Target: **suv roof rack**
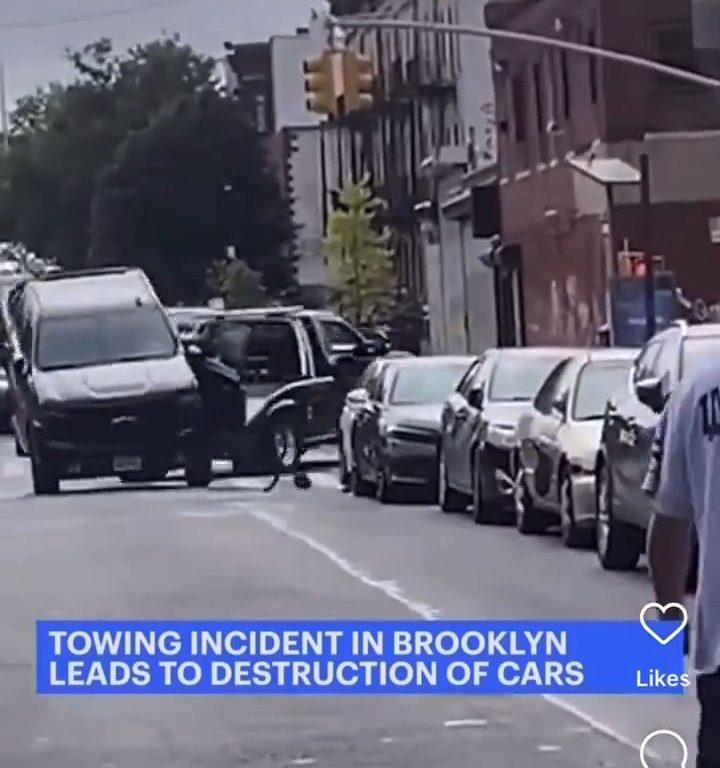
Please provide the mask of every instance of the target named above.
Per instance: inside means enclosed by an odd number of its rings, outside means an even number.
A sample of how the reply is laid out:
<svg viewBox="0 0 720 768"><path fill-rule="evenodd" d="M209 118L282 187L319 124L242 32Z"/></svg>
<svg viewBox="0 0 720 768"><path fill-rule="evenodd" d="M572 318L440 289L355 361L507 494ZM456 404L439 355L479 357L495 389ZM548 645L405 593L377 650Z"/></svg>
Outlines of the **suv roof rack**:
<svg viewBox="0 0 720 768"><path fill-rule="evenodd" d="M76 278L109 275L114 275L124 274L139 269L138 267L119 266L114 267L107 267L84 269L46 273L39 275L34 279L44 282Z"/></svg>

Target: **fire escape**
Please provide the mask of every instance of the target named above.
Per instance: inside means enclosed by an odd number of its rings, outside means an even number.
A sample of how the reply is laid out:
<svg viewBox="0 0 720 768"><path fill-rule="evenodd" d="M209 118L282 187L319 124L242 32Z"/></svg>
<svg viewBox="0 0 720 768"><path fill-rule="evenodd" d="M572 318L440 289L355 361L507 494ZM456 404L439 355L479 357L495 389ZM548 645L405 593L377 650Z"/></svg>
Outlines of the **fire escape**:
<svg viewBox="0 0 720 768"><path fill-rule="evenodd" d="M349 115L333 123L338 132L338 178L330 182L339 186L351 179L356 182L369 173L375 194L386 203L381 218L393 233L398 279L410 298L425 304L426 290L418 220L414 210L417 203L428 196L419 172L423 159L439 152L445 143L462 144L463 138L459 125L448 125L448 113L455 107L458 64L455 39L446 35L410 30L372 30L349 36L349 44L374 60L377 76L374 108L366 112ZM452 22L452 10L442 13L443 0L413 0L405 4L403 16L407 18ZM382 3L370 0L336 0L332 8L337 15L375 10Z"/></svg>

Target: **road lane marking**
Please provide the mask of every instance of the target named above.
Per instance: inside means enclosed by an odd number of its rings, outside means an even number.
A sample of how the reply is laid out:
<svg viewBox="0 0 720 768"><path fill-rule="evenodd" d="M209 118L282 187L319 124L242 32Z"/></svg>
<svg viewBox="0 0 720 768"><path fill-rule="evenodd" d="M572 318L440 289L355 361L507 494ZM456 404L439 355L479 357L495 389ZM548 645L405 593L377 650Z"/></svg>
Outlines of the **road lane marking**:
<svg viewBox="0 0 720 768"><path fill-rule="evenodd" d="M438 620L441 616L441 611L425 603L410 598L396 582L377 580L334 550L312 536L292 527L282 518L257 508L248 507L246 513L270 526L279 532L304 544L325 557L342 571L369 587L376 589L402 605L411 612L428 621ZM558 696L551 694L541 694L542 699L583 722L597 732L622 745L636 750L640 750L640 744L599 720L576 705Z"/></svg>
<svg viewBox="0 0 720 768"><path fill-rule="evenodd" d="M462 728L483 727L487 725L488 721L484 719L464 719L462 720L448 720L443 723L443 727L451 729L458 728Z"/></svg>
<svg viewBox="0 0 720 768"><path fill-rule="evenodd" d="M425 603L414 600L407 596L400 586L396 582L375 579L326 545L311 536L292 528L281 518L254 507L247 510L248 514L269 525L279 532L300 541L324 556L344 572L367 586L380 591L390 598L401 604L414 613L427 620L435 620L440 617L440 612Z"/></svg>

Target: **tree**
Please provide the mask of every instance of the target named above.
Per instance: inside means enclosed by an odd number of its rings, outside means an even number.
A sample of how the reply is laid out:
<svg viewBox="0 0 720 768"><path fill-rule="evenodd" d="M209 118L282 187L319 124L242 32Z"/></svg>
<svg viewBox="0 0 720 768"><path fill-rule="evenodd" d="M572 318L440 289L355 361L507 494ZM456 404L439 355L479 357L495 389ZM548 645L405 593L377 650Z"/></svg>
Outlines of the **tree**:
<svg viewBox="0 0 720 768"><path fill-rule="evenodd" d="M118 150L114 163L101 177L96 194L91 225L91 263L101 265L134 264L146 270L166 303L205 301L208 295L207 270L223 258L231 245L239 258L262 276L262 283L273 296L295 284L294 260L289 254L293 228L289 209L268 166L263 145L238 101L209 90L183 99L161 113L149 127L130 136Z"/></svg>
<svg viewBox="0 0 720 768"><path fill-rule="evenodd" d="M373 195L369 187L369 181L366 177L360 183L348 185L341 191L338 208L329 217L327 236L325 240L325 251L339 297L339 307L355 324L368 323L394 305L394 275L392 252L388 247L390 232L385 228L379 229L376 222L376 210L381 203Z"/></svg>
<svg viewBox="0 0 720 768"><path fill-rule="evenodd" d="M245 262L237 259L228 259L214 264L210 271L209 280L209 286L216 295L223 298L225 306L229 309L234 309L265 306L267 297L260 273L249 268Z"/></svg>
<svg viewBox="0 0 720 768"><path fill-rule="evenodd" d="M0 220L8 222L12 239L23 243L43 257L53 258L66 267L85 266L87 259L91 205L99 175L112 161L115 151L131 132L142 129L152 122L159 110L183 97L214 86L215 60L200 55L174 37L167 37L129 50L122 54L115 53L109 40L104 39L66 55L76 71L75 81L66 86L53 84L20 100L11 120L11 151L2 170L8 192L0 197Z"/></svg>

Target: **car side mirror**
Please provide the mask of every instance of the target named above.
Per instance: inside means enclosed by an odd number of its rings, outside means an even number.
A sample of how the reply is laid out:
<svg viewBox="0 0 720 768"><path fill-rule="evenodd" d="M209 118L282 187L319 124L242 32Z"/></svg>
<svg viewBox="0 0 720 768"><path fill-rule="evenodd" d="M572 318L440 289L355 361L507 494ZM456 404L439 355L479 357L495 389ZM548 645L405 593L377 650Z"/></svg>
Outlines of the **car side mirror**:
<svg viewBox="0 0 720 768"><path fill-rule="evenodd" d="M566 409L567 403L565 398L557 398L553 401L551 406L553 410L560 418L564 419L566 415Z"/></svg>
<svg viewBox="0 0 720 768"><path fill-rule="evenodd" d="M484 403L484 388L482 385L471 390L468 397L468 401L471 406L477 409L481 409Z"/></svg>
<svg viewBox="0 0 720 768"><path fill-rule="evenodd" d="M663 391L662 380L659 378L653 377L636 382L635 387L635 392L638 400L655 413L659 414L663 411L665 404L665 399Z"/></svg>

